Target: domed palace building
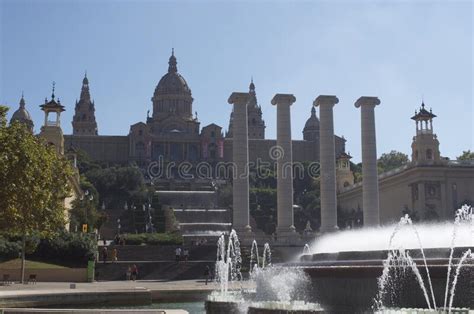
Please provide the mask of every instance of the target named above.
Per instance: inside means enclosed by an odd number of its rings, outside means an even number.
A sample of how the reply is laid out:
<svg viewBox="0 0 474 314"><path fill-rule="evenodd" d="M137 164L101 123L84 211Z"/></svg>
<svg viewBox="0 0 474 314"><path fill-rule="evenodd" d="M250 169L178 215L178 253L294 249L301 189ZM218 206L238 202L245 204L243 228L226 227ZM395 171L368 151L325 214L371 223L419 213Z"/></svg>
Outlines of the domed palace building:
<svg viewBox="0 0 474 314"><path fill-rule="evenodd" d="M80 98L75 107L75 114L73 120L73 135L65 135L65 147L85 151L94 160L110 164L119 164L134 163L144 168L152 161L174 162L178 163L184 161L194 164L204 161L211 163L222 161L232 161L232 136L233 120L231 112L228 128L224 135L222 127L213 123L201 128L197 113L193 111L193 101L192 92L184 77L178 71L178 63L173 51L168 63L168 70L158 83L151 98L152 114L148 113L145 121L132 124L128 135L106 136L100 135L95 117L95 105L91 98L88 78L84 77ZM262 116L262 111L257 99L255 85L252 80L249 87L250 100L248 108L249 160L256 162L258 158L263 161L272 161L269 155L269 149L277 143L275 139L265 139L265 122ZM304 140L293 140L293 161L319 161L319 121L313 106L307 105L311 110L311 115L305 125L303 132ZM336 157L345 151L345 140L341 137L335 136Z"/></svg>

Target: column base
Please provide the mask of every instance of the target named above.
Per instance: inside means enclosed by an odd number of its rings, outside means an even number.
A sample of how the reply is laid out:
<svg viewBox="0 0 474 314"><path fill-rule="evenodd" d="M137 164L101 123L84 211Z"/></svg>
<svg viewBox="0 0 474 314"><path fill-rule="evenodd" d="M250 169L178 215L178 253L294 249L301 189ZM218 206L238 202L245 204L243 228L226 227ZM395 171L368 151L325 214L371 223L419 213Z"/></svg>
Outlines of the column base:
<svg viewBox="0 0 474 314"><path fill-rule="evenodd" d="M297 233L295 227L292 225L288 227L277 227L276 234L276 243L281 244L293 245L297 244L301 242L300 235L301 234Z"/></svg>
<svg viewBox="0 0 474 314"><path fill-rule="evenodd" d="M338 226L324 226L326 227L321 226L319 232L321 233L325 233L334 232L339 230Z"/></svg>
<svg viewBox="0 0 474 314"><path fill-rule="evenodd" d="M253 231L252 233L252 228L248 225L244 226L246 227L237 227L233 228L236 232L239 239L241 245L248 245L252 243L254 239L255 235Z"/></svg>
<svg viewBox="0 0 474 314"><path fill-rule="evenodd" d="M238 236L250 233L252 233L252 229L250 225L245 225L247 226L232 226L232 230L233 228L237 233Z"/></svg>

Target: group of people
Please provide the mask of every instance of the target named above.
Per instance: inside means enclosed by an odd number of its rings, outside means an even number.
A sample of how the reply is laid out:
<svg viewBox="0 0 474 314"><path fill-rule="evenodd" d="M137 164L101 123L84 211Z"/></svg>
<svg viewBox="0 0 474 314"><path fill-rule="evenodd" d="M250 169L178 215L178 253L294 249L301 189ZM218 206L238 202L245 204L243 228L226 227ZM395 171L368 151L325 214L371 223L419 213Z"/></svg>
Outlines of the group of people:
<svg viewBox="0 0 474 314"><path fill-rule="evenodd" d="M207 239L203 238L200 239L192 240L191 243L192 246L199 246L206 245L207 243Z"/></svg>
<svg viewBox="0 0 474 314"><path fill-rule="evenodd" d="M178 262L182 260L186 262L189 258L189 250L186 248L181 249L181 247L177 247L175 250L175 258L176 262Z"/></svg>
<svg viewBox="0 0 474 314"><path fill-rule="evenodd" d="M115 238L114 236L114 241L115 245L123 245L121 246L125 245L125 239L122 235L118 234L116 234Z"/></svg>
<svg viewBox="0 0 474 314"><path fill-rule="evenodd" d="M137 280L138 276L138 266L137 268L136 264L131 265L133 266L128 266L126 273L126 278L127 280L131 280L133 281Z"/></svg>
<svg viewBox="0 0 474 314"><path fill-rule="evenodd" d="M108 258L108 251L107 246L103 246L101 253L102 259L104 264L107 262ZM113 248L111 254L111 258L109 259L113 262L116 262L118 259L118 252L116 248Z"/></svg>

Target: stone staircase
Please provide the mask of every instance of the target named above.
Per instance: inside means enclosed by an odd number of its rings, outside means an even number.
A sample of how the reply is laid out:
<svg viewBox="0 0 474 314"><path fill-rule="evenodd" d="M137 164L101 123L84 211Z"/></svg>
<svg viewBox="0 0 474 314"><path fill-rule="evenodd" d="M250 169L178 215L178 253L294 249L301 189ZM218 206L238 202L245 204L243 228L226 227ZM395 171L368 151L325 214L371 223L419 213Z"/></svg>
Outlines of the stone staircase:
<svg viewBox="0 0 474 314"><path fill-rule="evenodd" d="M126 262L122 261L113 263L109 262L105 264L101 263L96 263L96 280L104 281L115 280L126 280L126 276L127 268L133 264L137 265L138 271L138 280L180 280L199 279L204 278L204 271L207 264L213 270L215 261L190 261L186 262L164 261L146 261Z"/></svg>
<svg viewBox="0 0 474 314"><path fill-rule="evenodd" d="M109 259L105 264L102 260L96 263L96 280L106 281L111 280L125 280L128 267L134 264L137 265L139 272L138 279L143 280L176 280L197 279L202 278L206 265L213 269L216 258L216 247L213 243L212 245L188 247L189 253L189 258L187 262L181 261L179 263L175 261L175 250L177 246L126 245L108 245ZM114 262L110 261L111 252L115 247L117 250L118 261ZM99 246L99 253L103 247Z"/></svg>
<svg viewBox="0 0 474 314"><path fill-rule="evenodd" d="M158 245L110 245L107 247L109 254L109 259L113 248L117 248L117 253L118 261L129 262L145 261L150 262L175 261L175 249L179 246L167 245L162 246ZM189 261L215 261L216 257L216 247L214 243L210 245L202 246L186 247L189 251ZM99 253L102 249L102 246L99 247Z"/></svg>

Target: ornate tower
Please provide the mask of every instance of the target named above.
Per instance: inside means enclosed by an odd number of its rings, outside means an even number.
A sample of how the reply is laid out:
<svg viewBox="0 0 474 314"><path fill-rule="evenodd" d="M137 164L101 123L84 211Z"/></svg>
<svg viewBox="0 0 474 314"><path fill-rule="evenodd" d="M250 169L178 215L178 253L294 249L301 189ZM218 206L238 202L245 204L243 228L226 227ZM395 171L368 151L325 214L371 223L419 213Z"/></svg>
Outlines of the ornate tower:
<svg viewBox="0 0 474 314"><path fill-rule="evenodd" d="M41 129L39 136L45 139L49 145L55 145L56 151L60 154L64 154L64 139L62 130L60 124L60 116L61 112L65 111L64 106L61 105L59 98L56 102L54 91L55 85L53 81L53 88L51 100L50 99L49 103L46 97L44 105L39 105L45 114L44 124ZM54 119L49 120L50 114L55 115Z"/></svg>
<svg viewBox="0 0 474 314"><path fill-rule="evenodd" d="M169 64L168 71L160 80L151 99L153 104L153 112L152 116L153 120L161 120L171 115L186 119L187 120L193 120L192 107L193 100L191 90L188 86L184 78L178 73L177 64L177 60L174 54L174 48L167 64Z"/></svg>
<svg viewBox="0 0 474 314"><path fill-rule="evenodd" d="M425 109L425 105L423 102L419 111L415 111L415 115L411 119L415 121L416 125L416 134L413 138L412 146L412 161L418 163L428 163L439 162L440 160L439 142L436 135L433 132L432 120L437 116L432 113L432 110L428 111Z"/></svg>
<svg viewBox="0 0 474 314"><path fill-rule="evenodd" d="M80 136L84 136L86 135L91 136L98 135L98 131L95 116L95 107L94 103L91 99L89 89L89 82L86 74L83 80L83 82L79 101L76 101L75 109L75 113L73 117L72 125L73 129L73 135Z"/></svg>
<svg viewBox="0 0 474 314"><path fill-rule="evenodd" d="M248 135L249 139L265 139L265 128L266 128L264 120L262 118L262 112L261 107L258 103L255 90L255 85L252 78L249 88L249 94L250 98L247 106L248 126ZM232 131L233 125L233 111L230 116L228 132L226 133L226 137L231 138L233 133Z"/></svg>
<svg viewBox="0 0 474 314"><path fill-rule="evenodd" d="M320 131L319 127L320 123L318 118L316 115L316 110L314 106L313 106L311 110L311 114L310 118L306 121L303 131L303 139L307 141L319 141Z"/></svg>
<svg viewBox="0 0 474 314"><path fill-rule="evenodd" d="M249 96L250 94L249 102L247 107L248 115L248 135L250 139L265 139L265 123L262 117L262 111L260 105L258 105L255 89L255 86L252 78L249 88Z"/></svg>
<svg viewBox="0 0 474 314"><path fill-rule="evenodd" d="M336 163L336 177L337 191L340 192L345 188L349 186L354 184L354 176L350 168L350 159L353 157L343 151L337 158Z"/></svg>
<svg viewBox="0 0 474 314"><path fill-rule="evenodd" d="M33 134L33 129L34 125L30 115L28 111L26 110L25 106L25 102L23 94L22 95L19 105L19 109L18 109L14 112L10 121L10 124L14 123L12 122L17 122L24 123Z"/></svg>

